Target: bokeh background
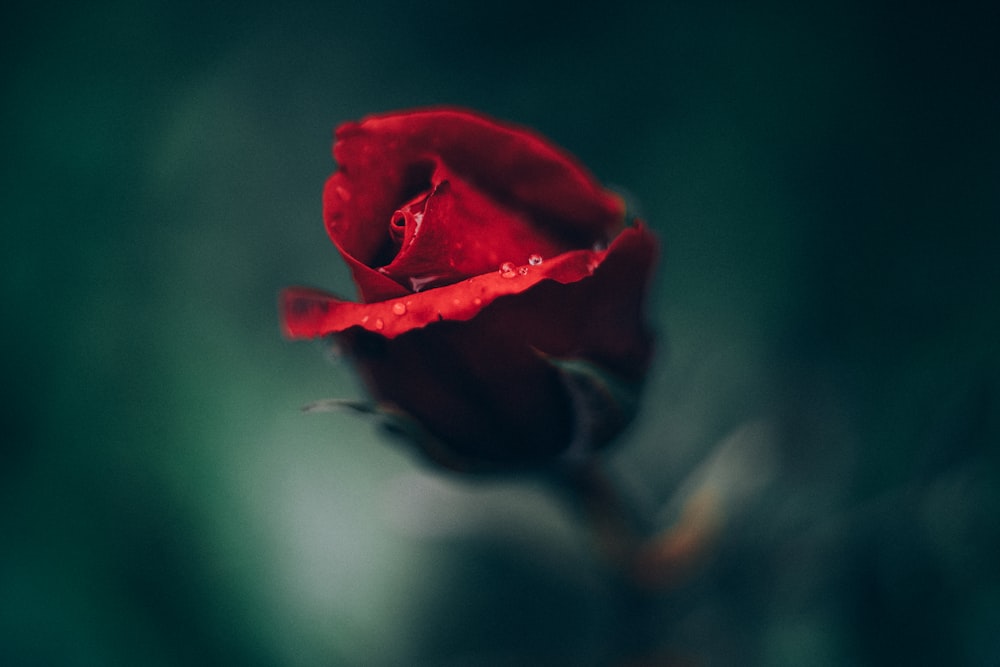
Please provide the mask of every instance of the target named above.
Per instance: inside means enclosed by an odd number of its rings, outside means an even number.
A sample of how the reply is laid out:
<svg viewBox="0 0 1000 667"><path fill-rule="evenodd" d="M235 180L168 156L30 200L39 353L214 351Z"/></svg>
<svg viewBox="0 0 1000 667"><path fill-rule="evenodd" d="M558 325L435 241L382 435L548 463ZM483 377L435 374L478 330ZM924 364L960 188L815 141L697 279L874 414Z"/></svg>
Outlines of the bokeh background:
<svg viewBox="0 0 1000 667"><path fill-rule="evenodd" d="M430 104L460 104L537 129L579 156L603 181L625 192L664 242L650 313L663 341L638 421L608 457L609 470L638 506L668 526L678 493L711 478L728 502L724 532L695 573L649 605L646 615L657 648L667 657L715 665L1000 664L1000 425L997 256L1000 251L1000 97L997 17L986 3L525 2L426 3L110 1L79 3L13 0L0 20L2 185L3 409L0 457L0 663L7 665L625 665L615 646L626 615L614 584L571 512L533 480L467 481L429 469L367 421L344 414L302 415L298 408L317 398L362 396L348 365L317 345L282 340L275 299L285 284L313 284L351 295L350 282L322 228L320 202L334 125L369 113Z"/></svg>

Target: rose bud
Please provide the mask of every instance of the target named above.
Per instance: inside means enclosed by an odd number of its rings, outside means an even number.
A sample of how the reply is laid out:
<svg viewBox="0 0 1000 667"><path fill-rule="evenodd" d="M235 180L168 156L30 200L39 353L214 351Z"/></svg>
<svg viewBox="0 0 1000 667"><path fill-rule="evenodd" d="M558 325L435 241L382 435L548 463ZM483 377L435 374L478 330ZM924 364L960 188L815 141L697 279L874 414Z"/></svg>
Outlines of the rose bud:
<svg viewBox="0 0 1000 667"><path fill-rule="evenodd" d="M370 410L386 415L431 459L450 468L468 471L529 469L588 454L612 440L629 422L651 357L652 339L643 317L643 302L656 255L656 240L640 221L627 225L622 199L603 189L576 160L531 131L458 109L438 108L373 116L338 127L333 154L340 168L326 183L323 214L329 235L350 268L362 302L357 304L311 288L290 288L282 294L283 329L288 338L332 337L353 361L377 402Z"/></svg>

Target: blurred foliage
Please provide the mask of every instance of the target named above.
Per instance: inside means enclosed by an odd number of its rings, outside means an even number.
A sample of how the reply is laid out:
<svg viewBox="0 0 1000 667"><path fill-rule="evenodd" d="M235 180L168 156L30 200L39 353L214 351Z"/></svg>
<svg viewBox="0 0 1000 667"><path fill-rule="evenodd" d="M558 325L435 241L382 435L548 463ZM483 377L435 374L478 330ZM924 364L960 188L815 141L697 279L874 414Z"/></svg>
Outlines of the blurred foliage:
<svg viewBox="0 0 1000 667"><path fill-rule="evenodd" d="M0 249L6 318L0 360L6 387L0 460L0 665L315 665L614 664L624 620L641 611L658 650L703 664L995 664L1000 658L1000 528L998 289L1000 146L997 17L984 2L919 5L885 3L623 3L592 9L573 3L361 3L13 2L0 22L0 131L6 240ZM623 599L565 506L530 480L468 482L425 469L368 424L346 415L300 415L297 408L317 398L361 395L348 367L316 346L281 341L275 307L278 289L293 282L353 291L321 224L320 201L334 125L372 112L439 103L460 104L536 128L579 156L602 180L622 189L665 242L652 316L664 340L638 422L607 462L638 505L669 523L672 499L729 433L749 419L772 424L774 461L729 471L727 480L754 491L730 507L717 549L691 581L656 600Z"/></svg>

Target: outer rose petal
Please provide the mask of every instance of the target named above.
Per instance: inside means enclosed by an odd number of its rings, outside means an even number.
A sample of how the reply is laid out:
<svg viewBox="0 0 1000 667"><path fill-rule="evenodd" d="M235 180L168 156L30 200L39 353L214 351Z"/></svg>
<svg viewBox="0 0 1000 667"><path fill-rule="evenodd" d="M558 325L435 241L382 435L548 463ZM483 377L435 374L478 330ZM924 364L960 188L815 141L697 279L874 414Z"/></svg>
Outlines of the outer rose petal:
<svg viewBox="0 0 1000 667"><path fill-rule="evenodd" d="M655 254L655 239L642 224L624 230L606 250L583 250L571 251L533 266L526 263L513 269L513 276L505 277L498 270L453 284L380 302L363 304L345 301L325 292L309 288L289 288L282 293L281 306L285 335L292 339L319 337L358 327L389 338L441 321L465 321L474 317L501 296L523 295L547 280L566 285L586 280L588 291L572 302L565 299L577 292L557 294L547 310L555 309L561 313L557 320L580 332L610 331L604 338L609 346L618 347L622 329L630 331L641 325L640 303ZM524 318L511 320L511 327L520 328ZM560 348L559 341L553 340L551 347ZM533 317L526 324L533 326Z"/></svg>
<svg viewBox="0 0 1000 667"><path fill-rule="evenodd" d="M347 123L338 129L334 153L341 170L329 179L324 194L324 212L328 233L347 261L364 300L374 302L403 295L409 286L398 285L376 269L392 261L386 229L395 210L414 196L431 189L434 170L443 165L449 173L476 188L493 201L525 215L537 225L538 235L564 239L565 246L587 247L612 236L624 218L621 200L602 189L583 167L530 130L503 124L458 109L436 109L369 117L360 123ZM478 265L490 262L484 258Z"/></svg>

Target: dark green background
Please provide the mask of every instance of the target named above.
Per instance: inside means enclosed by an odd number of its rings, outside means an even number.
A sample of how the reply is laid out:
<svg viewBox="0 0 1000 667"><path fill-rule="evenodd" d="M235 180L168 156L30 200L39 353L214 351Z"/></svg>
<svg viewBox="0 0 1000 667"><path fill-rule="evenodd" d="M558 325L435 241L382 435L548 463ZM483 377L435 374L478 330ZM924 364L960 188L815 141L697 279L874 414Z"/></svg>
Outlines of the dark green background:
<svg viewBox="0 0 1000 667"><path fill-rule="evenodd" d="M361 395L348 367L315 345L281 340L275 306L280 287L303 282L352 293L348 278L322 227L320 201L334 125L371 113L428 104L460 104L536 128L579 156L604 182L624 190L664 243L650 314L663 338L639 420L610 457L612 471L651 512L664 505L728 432L751 419L768 424L764 460L730 471L733 488L751 489L733 506L722 541L697 576L649 609L657 644L669 653L723 665L998 664L1000 649L997 260L1000 249L1000 97L997 19L985 4L789 3L414 3L370 1L358 3L14 2L0 19L2 190L3 403L0 499L0 663L6 665L303 665L614 664L618 612L613 587L572 517L540 487L520 481L466 482L428 470L370 425L346 414L300 415L298 407L317 398Z"/></svg>

